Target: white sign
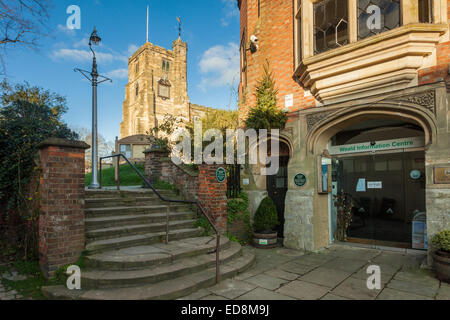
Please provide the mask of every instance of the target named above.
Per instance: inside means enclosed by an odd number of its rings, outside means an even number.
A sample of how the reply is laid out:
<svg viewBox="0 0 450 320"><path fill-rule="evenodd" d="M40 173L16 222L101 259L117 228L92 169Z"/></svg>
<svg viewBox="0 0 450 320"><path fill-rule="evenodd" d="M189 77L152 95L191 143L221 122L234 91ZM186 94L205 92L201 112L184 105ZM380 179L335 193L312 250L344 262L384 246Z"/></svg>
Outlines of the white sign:
<svg viewBox="0 0 450 320"><path fill-rule="evenodd" d="M369 142L354 144L335 146L329 147L329 152L331 155L335 155L351 153L356 153L376 151L387 150L402 149L424 147L425 143L424 137L413 137L409 138L401 138L397 139L380 141L376 142Z"/></svg>
<svg viewBox="0 0 450 320"><path fill-rule="evenodd" d="M293 106L293 94L290 94L285 96L285 107L288 108Z"/></svg>
<svg viewBox="0 0 450 320"><path fill-rule="evenodd" d="M243 185L249 185L249 179L248 178L244 178L243 181Z"/></svg>
<svg viewBox="0 0 450 320"><path fill-rule="evenodd" d="M382 182L380 181L376 181L374 182L367 182L367 188L370 189L382 189Z"/></svg>
<svg viewBox="0 0 450 320"><path fill-rule="evenodd" d="M357 185L356 188L356 192L366 192L366 180L363 178L359 179L358 179Z"/></svg>

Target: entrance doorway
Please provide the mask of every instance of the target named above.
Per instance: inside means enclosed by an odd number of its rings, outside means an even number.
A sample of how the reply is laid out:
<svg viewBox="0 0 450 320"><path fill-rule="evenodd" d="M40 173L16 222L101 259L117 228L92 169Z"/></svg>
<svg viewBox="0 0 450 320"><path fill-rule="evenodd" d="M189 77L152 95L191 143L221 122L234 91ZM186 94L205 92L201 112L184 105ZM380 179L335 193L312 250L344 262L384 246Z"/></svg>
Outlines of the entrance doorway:
<svg viewBox="0 0 450 320"><path fill-rule="evenodd" d="M423 149L423 131L417 128L397 123L389 127L364 129L370 122L358 125L361 127L356 130L343 132L333 139L335 146L330 147L332 155L332 174L333 194L343 192L353 200L352 220L346 234L349 241L398 247L410 248L412 241L412 220L416 214L425 212L425 153ZM333 206L331 221L336 221L336 208ZM332 228L336 229L336 225L332 223Z"/></svg>
<svg viewBox="0 0 450 320"><path fill-rule="evenodd" d="M285 218L284 220L285 203L286 195L288 188L288 174L289 152L289 147L284 143L280 141L280 146L279 169L276 175L267 175L266 181L268 196L273 200L275 204L277 209L279 225L275 228L278 233L278 237L283 238L284 230L284 226Z"/></svg>
<svg viewBox="0 0 450 320"><path fill-rule="evenodd" d="M342 190L353 199L354 205L352 212L352 221L348 230L347 234L350 239L369 239L381 242L388 242L395 246L407 247L411 242L411 223L415 214L425 211L425 175L424 152L400 152L402 153L379 154L364 156L357 156L334 159L333 166L335 173L335 181L337 185L337 190ZM412 172L418 172L414 178L410 177Z"/></svg>

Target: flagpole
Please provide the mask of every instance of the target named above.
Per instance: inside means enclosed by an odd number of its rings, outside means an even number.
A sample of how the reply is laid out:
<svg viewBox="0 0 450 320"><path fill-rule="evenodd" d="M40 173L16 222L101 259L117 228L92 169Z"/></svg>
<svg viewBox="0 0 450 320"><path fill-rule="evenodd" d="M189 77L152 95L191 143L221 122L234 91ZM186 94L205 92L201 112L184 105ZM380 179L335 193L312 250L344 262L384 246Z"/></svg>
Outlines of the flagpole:
<svg viewBox="0 0 450 320"><path fill-rule="evenodd" d="M147 31L146 42L148 42L149 38L149 6L147 6Z"/></svg>

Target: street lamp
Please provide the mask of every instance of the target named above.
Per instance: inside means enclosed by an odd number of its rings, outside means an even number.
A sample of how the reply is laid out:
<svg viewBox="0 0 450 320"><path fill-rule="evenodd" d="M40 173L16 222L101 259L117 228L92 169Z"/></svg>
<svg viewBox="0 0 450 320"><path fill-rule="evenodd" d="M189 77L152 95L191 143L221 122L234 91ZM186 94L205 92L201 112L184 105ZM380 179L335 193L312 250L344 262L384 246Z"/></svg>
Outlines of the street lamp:
<svg viewBox="0 0 450 320"><path fill-rule="evenodd" d="M107 81L113 81L108 78L98 74L96 58L94 50L92 49L92 45L97 45L101 42L101 38L98 35L95 27L90 37L89 41L89 45L90 49L93 54L93 63L91 72L76 68L74 71L79 72L84 76L91 82L92 86L92 158L91 162L92 166L92 175L91 184L87 187L90 189L99 189L100 187L98 180L98 145L97 122L97 86L101 83ZM102 80L98 81L99 76Z"/></svg>

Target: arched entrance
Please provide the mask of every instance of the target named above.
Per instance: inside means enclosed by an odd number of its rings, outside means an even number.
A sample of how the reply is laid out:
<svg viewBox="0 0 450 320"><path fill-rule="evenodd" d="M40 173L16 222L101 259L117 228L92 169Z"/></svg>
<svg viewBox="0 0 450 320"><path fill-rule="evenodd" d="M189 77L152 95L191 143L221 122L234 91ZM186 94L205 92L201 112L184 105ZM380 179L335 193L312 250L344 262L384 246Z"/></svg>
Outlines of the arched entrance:
<svg viewBox="0 0 450 320"><path fill-rule="evenodd" d="M400 247L410 247L412 232L412 220L416 214L425 212L425 158L424 145L425 139L423 129L416 125L402 121L381 119L373 119L360 122L341 131L332 138L328 147L328 151L332 157L332 182L334 195L343 192L351 198L354 204L352 212L352 220L347 232L350 241L359 242L373 242L386 245ZM331 235L336 231L336 209L332 207L331 216L332 226Z"/></svg>
<svg viewBox="0 0 450 320"><path fill-rule="evenodd" d="M337 111L315 124L307 134L307 144L309 151L316 156L331 157L331 168L332 193L327 200L322 195L317 198L318 204L328 202L331 239L336 231L336 210L334 206L333 196L342 191L354 199L355 207L352 212L353 220L347 233L351 241L399 247L411 247L412 219L419 213L426 213L425 196L426 192L425 167L426 150L435 140L437 133L435 116L430 110L410 103L385 102L372 105L364 105L347 108Z"/></svg>
<svg viewBox="0 0 450 320"><path fill-rule="evenodd" d="M288 189L288 165L290 157L290 152L288 144L281 140L280 139L279 152L279 169L276 175L270 175L266 176L266 184L268 195L274 202L277 208L279 224L277 227L278 236L282 238L283 237L285 218L284 218L286 194Z"/></svg>

